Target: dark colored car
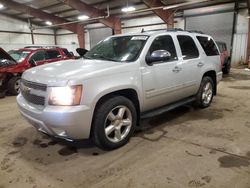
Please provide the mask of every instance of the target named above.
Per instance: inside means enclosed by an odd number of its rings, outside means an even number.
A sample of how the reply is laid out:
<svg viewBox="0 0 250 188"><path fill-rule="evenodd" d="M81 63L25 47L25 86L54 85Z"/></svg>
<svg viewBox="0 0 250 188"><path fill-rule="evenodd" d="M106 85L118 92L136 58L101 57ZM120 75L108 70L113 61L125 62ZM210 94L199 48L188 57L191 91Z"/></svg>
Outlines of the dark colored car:
<svg viewBox="0 0 250 188"><path fill-rule="evenodd" d="M230 54L227 49L226 43L224 42L217 42L219 41L216 42L218 47L219 47L220 52L221 62L223 74L228 74L230 72L231 66L231 59Z"/></svg>
<svg viewBox="0 0 250 188"><path fill-rule="evenodd" d="M20 80L22 73L26 70L35 66L58 61L69 59L74 59L74 57L67 49L58 47L52 48L47 48L43 47L41 48L25 48L14 50L12 50L7 53L1 47L0 50L0 97L4 97L6 92L12 95L17 95L20 91Z"/></svg>

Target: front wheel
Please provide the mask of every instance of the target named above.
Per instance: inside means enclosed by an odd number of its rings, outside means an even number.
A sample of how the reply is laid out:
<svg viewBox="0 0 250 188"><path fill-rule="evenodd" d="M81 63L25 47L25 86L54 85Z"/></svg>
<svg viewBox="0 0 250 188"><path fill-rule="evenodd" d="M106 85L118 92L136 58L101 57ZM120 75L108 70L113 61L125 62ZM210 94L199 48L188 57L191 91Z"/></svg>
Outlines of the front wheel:
<svg viewBox="0 0 250 188"><path fill-rule="evenodd" d="M96 145L102 149L109 150L115 149L120 147L126 144L133 133L135 128L137 117L136 110L134 104L128 99L122 96L115 96L107 99L97 106L95 112L93 120L91 136L93 141Z"/></svg>
<svg viewBox="0 0 250 188"><path fill-rule="evenodd" d="M214 95L214 83L211 77L206 76L202 78L201 84L199 90L196 96L196 106L199 106L201 108L205 108L209 106L210 106L211 103Z"/></svg>
<svg viewBox="0 0 250 188"><path fill-rule="evenodd" d="M20 88L21 78L18 76L14 77L13 77L9 80L8 85L8 92L13 95L18 95L20 92Z"/></svg>

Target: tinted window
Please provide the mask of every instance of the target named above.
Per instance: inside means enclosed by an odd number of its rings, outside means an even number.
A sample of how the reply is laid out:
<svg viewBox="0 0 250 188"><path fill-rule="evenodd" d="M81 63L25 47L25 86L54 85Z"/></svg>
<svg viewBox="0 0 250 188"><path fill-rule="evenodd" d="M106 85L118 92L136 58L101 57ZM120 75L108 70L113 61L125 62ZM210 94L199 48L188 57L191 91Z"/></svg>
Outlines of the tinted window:
<svg viewBox="0 0 250 188"><path fill-rule="evenodd" d="M177 57L175 46L173 40L171 36L160 36L156 38L153 42L149 50L149 52L151 55L153 51L160 50L165 50L169 52L170 52L171 56L172 57L168 60L171 61L179 59Z"/></svg>
<svg viewBox="0 0 250 188"><path fill-rule="evenodd" d="M45 53L42 49L41 51L38 51L33 54L30 59L34 60L35 62L40 61L46 60L45 59Z"/></svg>
<svg viewBox="0 0 250 188"><path fill-rule="evenodd" d="M63 49L64 54L68 57L73 57L73 54L68 51L67 49Z"/></svg>
<svg viewBox="0 0 250 188"><path fill-rule="evenodd" d="M199 52L193 40L190 36L180 35L178 36L177 36L180 46L182 52L182 56L184 60L189 59L198 58L199 56Z"/></svg>
<svg viewBox="0 0 250 188"><path fill-rule="evenodd" d="M46 59L50 59L61 58L61 53L60 55L59 51L55 50L48 50L46 55Z"/></svg>
<svg viewBox="0 0 250 188"><path fill-rule="evenodd" d="M217 48L214 42L211 37L205 37L197 36L197 38L201 45L207 56L212 56L219 55L218 49ZM223 46L222 44L222 48L223 50Z"/></svg>
<svg viewBox="0 0 250 188"><path fill-rule="evenodd" d="M219 50L221 54L224 50L222 43L217 43L217 45L219 49Z"/></svg>

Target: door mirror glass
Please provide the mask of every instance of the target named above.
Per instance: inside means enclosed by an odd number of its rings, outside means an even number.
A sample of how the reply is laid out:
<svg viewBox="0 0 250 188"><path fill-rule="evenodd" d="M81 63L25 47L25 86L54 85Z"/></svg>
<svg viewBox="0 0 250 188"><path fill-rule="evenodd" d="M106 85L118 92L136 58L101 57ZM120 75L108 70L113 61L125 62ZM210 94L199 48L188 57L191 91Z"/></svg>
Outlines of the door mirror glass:
<svg viewBox="0 0 250 188"><path fill-rule="evenodd" d="M169 51L165 50L155 50L157 51L153 51L150 56L149 55L146 59L146 62L150 65L155 62L166 61L168 61L171 57L171 53Z"/></svg>

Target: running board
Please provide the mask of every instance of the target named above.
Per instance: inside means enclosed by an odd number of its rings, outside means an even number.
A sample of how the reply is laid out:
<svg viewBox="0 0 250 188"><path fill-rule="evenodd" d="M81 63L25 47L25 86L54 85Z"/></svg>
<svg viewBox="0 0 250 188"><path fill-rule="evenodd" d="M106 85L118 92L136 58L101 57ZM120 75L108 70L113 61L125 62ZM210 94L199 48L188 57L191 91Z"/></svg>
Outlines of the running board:
<svg viewBox="0 0 250 188"><path fill-rule="evenodd" d="M172 110L176 108L190 103L195 101L196 100L195 97L192 97L185 99L172 104L161 107L154 110L149 111L141 114L141 119L152 118L152 117L160 115L164 113Z"/></svg>

